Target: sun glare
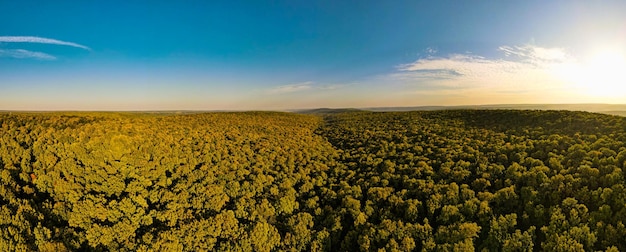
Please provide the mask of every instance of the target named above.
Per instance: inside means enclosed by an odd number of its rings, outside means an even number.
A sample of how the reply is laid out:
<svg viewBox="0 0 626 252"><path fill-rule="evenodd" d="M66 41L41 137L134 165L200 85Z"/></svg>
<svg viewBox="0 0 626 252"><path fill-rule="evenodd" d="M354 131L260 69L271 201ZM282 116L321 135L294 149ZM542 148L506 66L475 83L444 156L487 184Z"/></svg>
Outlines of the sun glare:
<svg viewBox="0 0 626 252"><path fill-rule="evenodd" d="M626 57L623 50L613 49L606 49L595 52L585 61L580 63L580 66L576 69L577 73L572 73L577 80L575 81L586 95L601 98L605 97L608 98L623 97L626 93Z"/></svg>

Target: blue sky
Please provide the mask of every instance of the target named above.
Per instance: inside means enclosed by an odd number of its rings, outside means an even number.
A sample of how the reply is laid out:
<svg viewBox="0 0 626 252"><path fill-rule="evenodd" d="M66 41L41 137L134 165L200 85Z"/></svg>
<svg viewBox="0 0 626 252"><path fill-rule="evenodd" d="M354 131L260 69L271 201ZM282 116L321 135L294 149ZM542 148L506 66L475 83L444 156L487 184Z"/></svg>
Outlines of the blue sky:
<svg viewBox="0 0 626 252"><path fill-rule="evenodd" d="M171 109L228 110L440 105L523 103L623 103L626 99L626 80L622 68L626 68L626 1L290 1L153 1L0 1L0 110L154 110Z"/></svg>

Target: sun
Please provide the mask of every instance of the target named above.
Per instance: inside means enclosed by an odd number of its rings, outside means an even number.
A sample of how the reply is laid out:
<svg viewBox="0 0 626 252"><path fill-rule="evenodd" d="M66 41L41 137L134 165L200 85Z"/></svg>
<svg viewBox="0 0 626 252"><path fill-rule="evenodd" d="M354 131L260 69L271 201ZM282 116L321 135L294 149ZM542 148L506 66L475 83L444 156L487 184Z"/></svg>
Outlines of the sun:
<svg viewBox="0 0 626 252"><path fill-rule="evenodd" d="M574 69L576 72L571 73L575 79L574 80L580 89L588 96L600 98L609 98L624 97L626 94L626 58L625 51L617 48L604 48L593 53L583 62L578 63L579 66Z"/></svg>

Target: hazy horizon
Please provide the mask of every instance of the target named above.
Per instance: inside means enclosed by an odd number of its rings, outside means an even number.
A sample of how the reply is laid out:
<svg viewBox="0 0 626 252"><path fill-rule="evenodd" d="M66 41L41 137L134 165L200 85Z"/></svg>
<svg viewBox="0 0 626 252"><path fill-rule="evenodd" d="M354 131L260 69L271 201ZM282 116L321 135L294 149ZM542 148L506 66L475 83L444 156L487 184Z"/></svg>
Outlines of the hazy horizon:
<svg viewBox="0 0 626 252"><path fill-rule="evenodd" d="M59 111L268 110L436 106L476 106L470 104L623 104L626 99L626 21L624 1L488 1L409 1L387 2L365 1L276 1L269 3L245 1L189 2L92 2L74 1L34 3L21 1L0 1L0 8L7 11L0 18L3 27L0 33L0 110Z"/></svg>
<svg viewBox="0 0 626 252"><path fill-rule="evenodd" d="M612 114L626 115L626 103L620 104L598 103L544 104L477 104L453 105L397 106L369 107L319 107L297 108L271 109L154 109L134 110L130 109L124 110L115 110L97 109L93 110L85 109L64 109L40 110L26 109L22 110L16 109L0 109L0 113L13 112L35 113L58 112L83 112L87 113L91 112L132 113L181 113L224 112L251 112L255 111L278 112L303 112L321 110L346 110L381 111L403 111L438 110L454 110L477 109L486 109L484 110L497 109L526 110L563 110L576 111L599 112L617 112Z"/></svg>

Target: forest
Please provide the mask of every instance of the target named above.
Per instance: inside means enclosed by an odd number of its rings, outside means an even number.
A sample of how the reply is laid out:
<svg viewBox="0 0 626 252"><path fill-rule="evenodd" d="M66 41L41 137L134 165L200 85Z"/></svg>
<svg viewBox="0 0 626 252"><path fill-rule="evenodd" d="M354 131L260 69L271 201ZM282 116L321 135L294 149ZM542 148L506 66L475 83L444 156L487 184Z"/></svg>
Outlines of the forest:
<svg viewBox="0 0 626 252"><path fill-rule="evenodd" d="M306 114L275 112L161 113L83 112L0 112L0 251L626 251L626 173L626 118L586 112L522 110L457 110L390 112L349 111Z"/></svg>

